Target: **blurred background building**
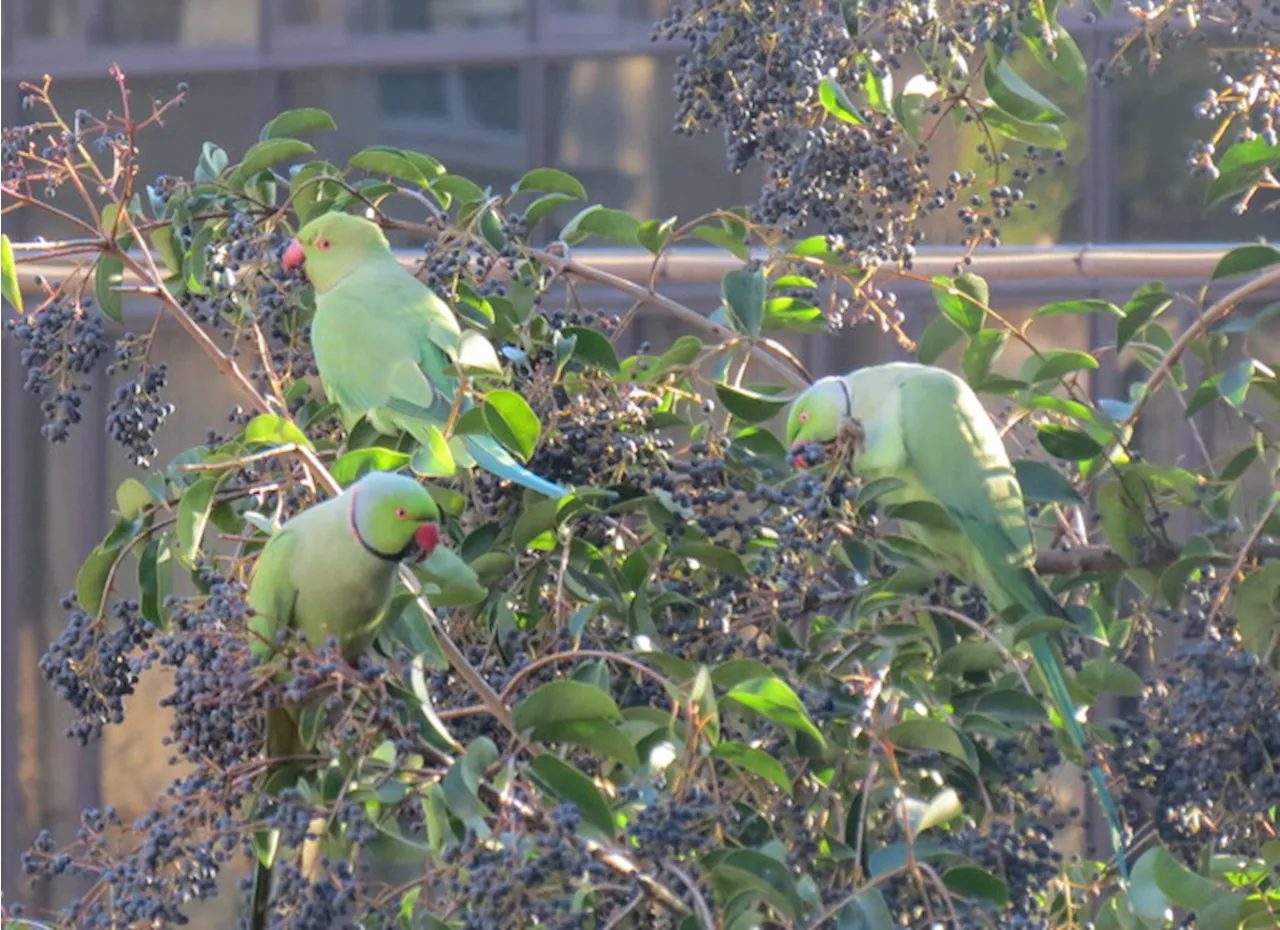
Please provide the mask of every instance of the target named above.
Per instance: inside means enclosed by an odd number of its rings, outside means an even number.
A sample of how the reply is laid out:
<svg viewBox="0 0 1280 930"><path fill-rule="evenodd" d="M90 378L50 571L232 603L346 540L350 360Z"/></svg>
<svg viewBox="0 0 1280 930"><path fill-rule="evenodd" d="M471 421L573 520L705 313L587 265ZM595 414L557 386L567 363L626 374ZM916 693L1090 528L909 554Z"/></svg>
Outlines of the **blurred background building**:
<svg viewBox="0 0 1280 930"><path fill-rule="evenodd" d="M190 174L203 141L216 141L235 158L256 140L261 125L285 107L314 106L330 111L340 129L311 137L321 156L339 163L367 144L393 145L426 152L478 183L502 190L532 166L559 166L583 179L592 200L650 217L693 217L707 210L754 201L762 175L728 173L719 134L688 139L672 132L674 49L650 42L651 22L669 7L667 0L7 0L2 9L5 125L20 122L18 82L52 74L59 105L102 113L119 99L106 69L118 61L140 103L169 97L180 80L190 84L189 104L143 138L143 175ZM57 599L72 586L80 561L105 531L115 487L134 470L102 432L105 378L68 445L49 447L40 439L37 403L22 391L23 372L7 338L3 358L3 765L3 890L38 904L58 891L26 892L19 856L41 825L72 835L80 808L112 803L128 818L142 813L172 773L158 741L168 723L157 707L164 681L144 681L125 726L110 729L100 744L82 750L61 737L65 712L39 677L35 663L64 620ZM1246 241L1265 230L1266 214L1234 218L1226 208L1204 215L1201 186L1183 165L1190 143L1204 132L1191 110L1211 81L1208 46L1198 44L1173 56L1154 79L1143 75L1073 97L1054 91L1076 118L1068 163L1034 191L1043 208L1005 228L1012 246L1142 245L1109 275L1088 277L1074 272L1011 281L979 261L975 269L990 278L995 307L1015 320L1050 300L1094 295L1122 303L1135 285L1159 276L1193 294L1214 266L1213 243ZM179 333L166 333L162 350L179 377L169 394L182 412L162 431L160 461L202 440L237 400L212 367ZM838 336L793 340L794 347L817 375L901 354L888 338L867 326ZM1061 316L1037 331L1044 344L1073 349L1105 344L1103 321ZM1171 425L1138 438L1156 456L1194 455L1175 401L1150 420ZM715 275L696 275L663 291L705 312L719 300ZM1106 54L1120 26L1104 21L1076 32L1087 61ZM928 290L908 285L903 291L912 331L918 334L934 313ZM677 332L669 321L643 313L630 338L661 344ZM1100 396L1122 396L1124 382L1141 372L1107 363L1094 386ZM972 156L973 139L951 138L935 146L934 162L950 166ZM237 897L232 893L200 911L200 927L228 926ZM1203 427L1216 451L1235 449L1231 422L1205 414ZM3 228L15 241L47 231L38 215L8 215ZM623 311L630 302L615 293L589 288L582 293L603 307ZM928 230L938 249L957 242L960 226L939 222ZM1015 372L1025 355L1012 345L1000 367ZM1274 333L1254 354L1280 358ZM1168 313L1190 319L1196 307L1185 300Z"/></svg>

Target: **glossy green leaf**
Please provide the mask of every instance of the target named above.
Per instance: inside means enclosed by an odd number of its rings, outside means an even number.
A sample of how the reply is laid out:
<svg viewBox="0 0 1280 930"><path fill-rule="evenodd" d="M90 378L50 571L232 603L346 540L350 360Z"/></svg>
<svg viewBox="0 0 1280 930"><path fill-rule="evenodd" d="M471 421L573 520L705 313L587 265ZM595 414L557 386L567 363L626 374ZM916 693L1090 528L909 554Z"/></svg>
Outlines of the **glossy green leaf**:
<svg viewBox="0 0 1280 930"><path fill-rule="evenodd" d="M539 197L529 204L524 213L525 222L527 229L531 230L559 207L567 203L573 202L576 198L568 194L550 193Z"/></svg>
<svg viewBox="0 0 1280 930"><path fill-rule="evenodd" d="M97 260L94 281L95 299L104 316L118 323L123 323L123 298L119 291L113 289L123 281L124 263L115 253L102 252Z"/></svg>
<svg viewBox="0 0 1280 930"><path fill-rule="evenodd" d="M583 201L587 196L586 189L579 180L570 174L561 170L552 168L539 168L526 173L515 186L514 190L518 192L530 192L563 194Z"/></svg>
<svg viewBox="0 0 1280 930"><path fill-rule="evenodd" d="M641 763L634 744L618 726L602 718L565 720L543 724L533 728L530 735L533 740L548 744L564 743L579 746L589 750L604 758L615 759L634 771Z"/></svg>
<svg viewBox="0 0 1280 930"><path fill-rule="evenodd" d="M1073 91L1084 92L1088 85L1088 65L1078 46L1068 31L1058 23L1052 23L1050 28L1052 43L1047 42L1039 33L1040 22L1032 21L1022 35L1024 40L1044 69L1067 84Z"/></svg>
<svg viewBox="0 0 1280 930"><path fill-rule="evenodd" d="M627 245L638 245L639 222L628 213L596 204L585 208L569 221L561 231L559 238L571 244L576 244L591 235L597 235Z"/></svg>
<svg viewBox="0 0 1280 930"><path fill-rule="evenodd" d="M1068 118L1063 110L1025 81L1004 58L989 53L984 70L984 83L990 96L1001 109L1016 120L1032 124L1061 124Z"/></svg>
<svg viewBox="0 0 1280 930"><path fill-rule="evenodd" d="M1120 317L1124 314L1119 307L1107 301L1098 299L1080 299L1047 304L1036 311L1036 317L1070 314L1077 314L1101 312L1108 312Z"/></svg>
<svg viewBox="0 0 1280 930"><path fill-rule="evenodd" d="M822 105L827 112L839 119L852 124L863 124L862 120L843 87L831 78L823 78L819 85L819 98Z"/></svg>
<svg viewBox="0 0 1280 930"><path fill-rule="evenodd" d="M1212 275L1212 281L1256 272L1280 262L1280 249L1264 244L1254 243L1237 247L1229 251L1221 258Z"/></svg>
<svg viewBox="0 0 1280 930"><path fill-rule="evenodd" d="M238 186L259 172L283 161L298 159L315 152L314 146L298 139L282 138L274 138L255 144L249 148L240 164L233 172L229 180L232 186Z"/></svg>
<svg viewBox="0 0 1280 930"><path fill-rule="evenodd" d="M787 330L792 332L811 333L825 332L828 327L823 311L806 299L795 297L777 297L766 301L761 329L765 331Z"/></svg>
<svg viewBox="0 0 1280 930"><path fill-rule="evenodd" d="M1009 895L1006 883L990 872L975 866L956 866L943 873L942 880L949 890L963 897L988 901L1002 908L1009 903Z"/></svg>
<svg viewBox="0 0 1280 930"><path fill-rule="evenodd" d="M541 425L535 413L522 396L515 392L503 389L489 392L485 397L484 412L485 421L493 435L513 452L527 461L536 448L541 431Z"/></svg>
<svg viewBox="0 0 1280 930"><path fill-rule="evenodd" d="M522 730L570 720L591 719L616 720L622 718L617 705L609 695L595 686L571 679L557 679L541 686L517 705L514 714L515 723Z"/></svg>
<svg viewBox="0 0 1280 930"><path fill-rule="evenodd" d="M822 734L810 719L802 703L790 686L777 677L768 677L749 680L738 684L728 692L722 700L738 702L748 707L775 723L788 729L804 733L811 737L821 746L825 747L826 741Z"/></svg>
<svg viewBox="0 0 1280 930"><path fill-rule="evenodd" d="M264 125L260 133L259 141L262 142L283 137L293 137L303 132L327 129L334 130L338 128L331 115L323 109L307 107L291 109L284 111Z"/></svg>
<svg viewBox="0 0 1280 930"><path fill-rule="evenodd" d="M759 749L753 748L737 742L728 741L717 744L711 754L713 758L721 759L734 765L751 772L773 783L789 794L793 792L793 785L783 765L772 755Z"/></svg>
<svg viewBox="0 0 1280 930"><path fill-rule="evenodd" d="M147 543L140 554L138 563L139 601L140 612L145 619L159 629L164 629L167 625L163 607L165 599L172 593L172 563L168 544L159 536L153 536Z"/></svg>
<svg viewBox="0 0 1280 930"><path fill-rule="evenodd" d="M758 335L763 318L766 287L763 266L753 270L737 269L727 272L722 279L721 289L722 299L732 318L736 320L740 331L753 335Z"/></svg>
<svg viewBox="0 0 1280 930"><path fill-rule="evenodd" d="M1057 458L1070 461L1081 461L1096 457L1102 450L1102 446L1085 432L1056 424L1049 424L1038 427L1037 432L1040 443L1050 454Z"/></svg>
<svg viewBox="0 0 1280 930"><path fill-rule="evenodd" d="M1061 127L1049 122L1029 122L1020 120L997 107L989 106L981 110L981 120L995 134L1035 146L1056 150L1066 148L1067 139Z"/></svg>
<svg viewBox="0 0 1280 930"><path fill-rule="evenodd" d="M954 789L946 787L927 802L918 801L913 805L907 805L909 820L911 829L910 834L913 838L933 827L945 824L961 814L962 808L960 797Z"/></svg>
<svg viewBox="0 0 1280 930"><path fill-rule="evenodd" d="M362 170L377 176L392 177L421 186L427 186L434 176L430 176L400 149L383 146L372 146L359 151L349 159L347 171Z"/></svg>
<svg viewBox="0 0 1280 930"><path fill-rule="evenodd" d="M934 750L950 755L968 764L969 754L957 731L949 725L940 721L927 718L915 718L900 722L889 728L887 736L895 745L909 749Z"/></svg>
<svg viewBox="0 0 1280 930"><path fill-rule="evenodd" d="M803 903L799 896L793 875L785 863L755 849L719 850L703 858L703 867L709 870L712 881L723 897L728 897L738 887L748 887L761 894L770 904L791 921L798 921L803 913Z"/></svg>
<svg viewBox="0 0 1280 930"><path fill-rule="evenodd" d="M1007 689L1002 689L988 692L980 696L975 705L975 710L1005 722L1020 724L1031 724L1047 721L1047 716L1040 701L1024 692Z"/></svg>
<svg viewBox="0 0 1280 930"><path fill-rule="evenodd" d="M937 276L932 279L934 299L942 313L968 335L976 335L982 328L986 313L986 300L977 299L973 291L978 291L976 287L962 288L959 284L959 279L955 282L944 276ZM972 275L962 275L961 278L974 278L979 281L983 280Z"/></svg>
<svg viewBox="0 0 1280 930"><path fill-rule="evenodd" d="M647 221L641 225L637 232L637 241L651 253L655 255L659 254L669 241L676 221L676 216L672 216L663 220L655 219Z"/></svg>
<svg viewBox="0 0 1280 930"><path fill-rule="evenodd" d="M312 448L312 444L304 432L290 420L274 414L261 414L249 422L245 427L244 438L247 443L263 443L274 446L278 445L293 444L307 448Z"/></svg>
<svg viewBox="0 0 1280 930"><path fill-rule="evenodd" d="M1153 289L1149 291L1139 289L1131 300L1127 302L1122 309L1123 318L1117 323L1117 351L1124 348L1146 325L1166 310L1173 303L1173 296L1162 289Z"/></svg>
<svg viewBox="0 0 1280 930"><path fill-rule="evenodd" d="M879 887L870 887L859 894L841 909L836 919L835 930L894 930L898 925Z"/></svg>
<svg viewBox="0 0 1280 930"><path fill-rule="evenodd" d="M7 234L0 234L0 294L13 308L17 314L23 313L23 299L16 269L16 262L11 242Z"/></svg>
<svg viewBox="0 0 1280 930"><path fill-rule="evenodd" d="M990 374L993 363L1001 354L1010 337L1010 332L1006 329L986 328L972 336L961 358L961 366L967 381L973 386L980 387Z"/></svg>
<svg viewBox="0 0 1280 930"><path fill-rule="evenodd" d="M468 606L484 600L489 592L480 582L474 569L464 561L460 555L447 545L440 545L415 568L415 574L426 583L435 587L429 593L429 601L437 607Z"/></svg>
<svg viewBox="0 0 1280 930"><path fill-rule="evenodd" d="M575 803L584 821L596 827L611 838L617 830L613 815L605 799L589 778L575 767L550 754L544 753L535 758L531 764L532 773L558 800Z"/></svg>
<svg viewBox="0 0 1280 930"><path fill-rule="evenodd" d="M941 315L927 325L917 345L916 360L923 364L933 364L950 348L965 336L964 331L950 319Z"/></svg>
<svg viewBox="0 0 1280 930"><path fill-rule="evenodd" d="M111 546L98 545L90 553L78 570L75 587L77 598L81 607L90 614L96 614L101 607L103 598L107 589L111 570L116 561L120 557L123 543Z"/></svg>
<svg viewBox="0 0 1280 930"><path fill-rule="evenodd" d="M1145 684L1141 676L1126 666L1112 660L1104 659L1091 659L1086 662L1077 676L1079 683L1095 693L1106 693L1129 697L1141 697L1145 690Z"/></svg>
<svg viewBox="0 0 1280 930"><path fill-rule="evenodd" d="M142 515L145 510L156 502L151 493L143 483L133 478L126 478L118 487L115 494L116 510L123 519L132 521Z"/></svg>
<svg viewBox="0 0 1280 930"><path fill-rule="evenodd" d="M778 398L762 394L742 388L737 388L718 382L715 386L720 401L733 416L745 423L759 423L767 420L778 414L792 399L790 395Z"/></svg>
<svg viewBox="0 0 1280 930"><path fill-rule="evenodd" d="M1076 504L1082 503L1083 499L1068 478L1061 471L1042 461L1026 459L1020 459L1013 462L1018 482L1027 501L1052 503L1057 502Z"/></svg>
<svg viewBox="0 0 1280 930"><path fill-rule="evenodd" d="M563 329L565 336L572 336L575 340L572 356L612 374L617 374L620 370L620 365L612 343L609 339L597 330L577 326Z"/></svg>
<svg viewBox="0 0 1280 930"><path fill-rule="evenodd" d="M348 486L370 471L396 471L408 464L410 459L409 454L389 449L377 447L368 447L346 453L334 462L330 469L332 476L343 488Z"/></svg>
<svg viewBox="0 0 1280 930"><path fill-rule="evenodd" d="M1030 363L1034 373L1028 376L1028 380L1034 382L1055 382L1072 372L1098 368L1099 364L1095 357L1088 353L1071 350L1050 350Z"/></svg>
<svg viewBox="0 0 1280 930"><path fill-rule="evenodd" d="M1226 199L1242 194L1261 179L1265 171L1280 169L1280 144L1269 144L1263 135L1258 135L1252 139L1237 142L1230 146L1217 164L1219 175L1210 182L1206 189L1205 200L1208 207L1214 206Z"/></svg>
<svg viewBox="0 0 1280 930"><path fill-rule="evenodd" d="M1242 638L1247 648L1258 655L1263 655L1274 649L1277 633L1280 629L1280 561L1273 560L1247 575L1235 592L1235 614Z"/></svg>
<svg viewBox="0 0 1280 930"><path fill-rule="evenodd" d="M749 260L750 254L741 232L728 230L723 226L715 226L703 224L696 227L690 232L690 236L727 250L744 262Z"/></svg>
<svg viewBox="0 0 1280 930"><path fill-rule="evenodd" d="M192 564L198 552L209 518L213 505L215 492L219 482L217 478L210 476L199 479L185 490L179 505L176 527L179 543L179 558L187 565Z"/></svg>

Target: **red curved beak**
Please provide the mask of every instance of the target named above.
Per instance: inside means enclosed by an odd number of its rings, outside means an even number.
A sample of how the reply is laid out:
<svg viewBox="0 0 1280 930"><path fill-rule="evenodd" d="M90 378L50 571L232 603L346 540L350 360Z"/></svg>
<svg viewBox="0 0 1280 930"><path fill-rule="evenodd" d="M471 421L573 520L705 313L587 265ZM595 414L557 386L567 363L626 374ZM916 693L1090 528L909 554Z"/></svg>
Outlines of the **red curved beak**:
<svg viewBox="0 0 1280 930"><path fill-rule="evenodd" d="M414 537L416 545L422 550L424 558L430 556L439 543L440 537L439 525L433 523L424 523L417 528Z"/></svg>
<svg viewBox="0 0 1280 930"><path fill-rule="evenodd" d="M797 442L791 447L792 457L792 461L795 466L799 468L807 468L807 464L801 451L804 444Z"/></svg>
<svg viewBox="0 0 1280 930"><path fill-rule="evenodd" d="M289 244L283 254L282 260L282 264L285 269L291 271L304 263L305 259L305 253L299 241L295 238Z"/></svg>

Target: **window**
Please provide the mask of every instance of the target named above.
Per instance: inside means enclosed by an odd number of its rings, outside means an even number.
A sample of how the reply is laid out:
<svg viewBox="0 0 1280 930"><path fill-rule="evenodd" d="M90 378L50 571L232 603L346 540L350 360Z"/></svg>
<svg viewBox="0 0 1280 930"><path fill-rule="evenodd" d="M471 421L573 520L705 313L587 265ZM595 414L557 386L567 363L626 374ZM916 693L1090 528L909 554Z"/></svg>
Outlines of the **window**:
<svg viewBox="0 0 1280 930"><path fill-rule="evenodd" d="M392 33L480 29L516 25L522 21L525 4L524 0L361 0L358 21L360 30L365 32Z"/></svg>
<svg viewBox="0 0 1280 930"><path fill-rule="evenodd" d="M97 29L92 31L91 39L105 45L166 44L191 45L253 45L259 40L260 0L101 0Z"/></svg>
<svg viewBox="0 0 1280 930"><path fill-rule="evenodd" d="M26 36L36 38L72 38L78 33L78 18L76 14L74 0L26 0L23 10L23 31Z"/></svg>

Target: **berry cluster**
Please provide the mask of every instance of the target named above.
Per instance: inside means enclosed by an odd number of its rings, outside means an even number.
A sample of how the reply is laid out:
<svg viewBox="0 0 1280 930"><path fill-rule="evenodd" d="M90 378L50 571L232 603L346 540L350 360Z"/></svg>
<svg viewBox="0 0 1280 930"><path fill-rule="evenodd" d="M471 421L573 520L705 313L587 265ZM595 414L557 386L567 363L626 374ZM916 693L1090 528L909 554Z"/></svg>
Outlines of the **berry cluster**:
<svg viewBox="0 0 1280 930"><path fill-rule="evenodd" d="M677 7L656 25L655 37L678 41L689 48L676 62L677 132L689 134L720 128L724 133L730 170L740 171L754 159L765 164L769 176L756 207L757 219L792 236L806 231L825 233L833 250L857 256L870 266L889 261L910 265L922 235L919 222L932 212L953 208L974 178L957 172L940 179L933 173L927 144L909 140L899 119L869 97L859 123L820 118L819 87L827 79L852 89L875 85L901 64L896 56L925 46L959 50L990 42L1008 50L1018 41L1014 25L1031 3L978 2L962 6L952 21L942 24L931 6L914 4L866 4L854 9L845 4L784 0L747 4L710 0L695 0L687 10ZM995 220L1023 201L1021 188L1012 189L990 211L968 225L970 245L1000 242ZM944 107L958 107L972 121L961 72L933 74L945 91L944 100L928 104L928 115L940 120ZM982 148L989 165L1009 160Z"/></svg>
<svg viewBox="0 0 1280 930"><path fill-rule="evenodd" d="M68 438L70 427L81 420L82 394L92 389L91 378L109 349L102 318L89 312L90 300L77 300L63 293L55 284L52 289L54 296L37 311L6 321L6 329L22 343L20 362L29 369L24 389L44 399L40 407L46 420L41 432L51 442L62 442Z"/></svg>

